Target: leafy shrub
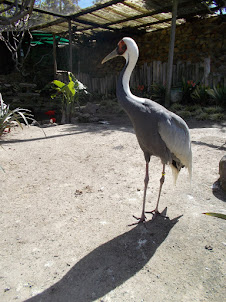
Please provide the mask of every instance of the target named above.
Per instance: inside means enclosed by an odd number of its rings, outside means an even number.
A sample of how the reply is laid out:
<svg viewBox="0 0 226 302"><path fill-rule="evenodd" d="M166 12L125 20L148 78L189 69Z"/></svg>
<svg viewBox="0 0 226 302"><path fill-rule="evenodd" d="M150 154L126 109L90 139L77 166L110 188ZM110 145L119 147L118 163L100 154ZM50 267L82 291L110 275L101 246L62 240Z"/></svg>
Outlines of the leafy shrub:
<svg viewBox="0 0 226 302"><path fill-rule="evenodd" d="M178 111L177 114L184 119L188 119L192 117L192 115L190 111L184 110L180 110L182 111Z"/></svg>
<svg viewBox="0 0 226 302"><path fill-rule="evenodd" d="M164 104L166 92L166 87L163 85L158 83L154 83L151 87L152 95L153 100L161 104Z"/></svg>
<svg viewBox="0 0 226 302"><path fill-rule="evenodd" d="M185 107L185 106L177 102L178 103L174 103L170 108L171 111L176 112L184 109Z"/></svg>
<svg viewBox="0 0 226 302"><path fill-rule="evenodd" d="M211 114L209 115L209 119L213 121L217 121L224 120L225 119L225 115L222 113L214 113L216 114Z"/></svg>
<svg viewBox="0 0 226 302"><path fill-rule="evenodd" d="M193 104L193 101L192 94L196 88L197 85L194 81L190 80L185 80L183 77L182 82L182 103L185 104Z"/></svg>
<svg viewBox="0 0 226 302"><path fill-rule="evenodd" d="M212 97L215 100L216 104L216 105L220 105L226 107L226 87L215 87L212 89L207 89L207 92L211 98Z"/></svg>
<svg viewBox="0 0 226 302"><path fill-rule="evenodd" d="M213 106L209 107L205 107L204 110L206 112L209 114L212 114L221 113L225 110L221 107L219 106Z"/></svg>
<svg viewBox="0 0 226 302"><path fill-rule="evenodd" d="M210 99L208 92L207 94L207 90L208 88L206 86L202 85L196 85L195 89L194 90L191 95L191 98L194 100L198 102L198 104L208 104Z"/></svg>
<svg viewBox="0 0 226 302"><path fill-rule="evenodd" d="M57 92L53 94L52 93L51 98L55 98L60 97L61 101L62 111L62 118L61 123L69 123L71 122L71 118L74 111L74 110L75 103L76 101L80 109L79 99L79 95L80 96L82 92L88 93L85 86L75 78L75 76L70 72L68 72L68 75L69 83L67 84L58 80L57 80L52 81L53 87L56 91Z"/></svg>
<svg viewBox="0 0 226 302"><path fill-rule="evenodd" d="M208 113L202 111L201 113L200 111L200 114L198 114L194 117L198 120L208 120L209 116Z"/></svg>
<svg viewBox="0 0 226 302"><path fill-rule="evenodd" d="M194 113L198 111L202 110L200 105L198 104L194 104L196 105L186 106L187 111L188 109L189 111Z"/></svg>

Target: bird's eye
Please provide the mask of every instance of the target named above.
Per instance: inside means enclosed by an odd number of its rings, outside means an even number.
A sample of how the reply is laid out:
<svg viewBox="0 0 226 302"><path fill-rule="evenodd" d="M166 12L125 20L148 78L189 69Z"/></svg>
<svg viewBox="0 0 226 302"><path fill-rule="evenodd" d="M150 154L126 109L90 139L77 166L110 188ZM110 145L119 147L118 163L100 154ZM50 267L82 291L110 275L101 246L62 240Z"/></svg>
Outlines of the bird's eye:
<svg viewBox="0 0 226 302"><path fill-rule="evenodd" d="M117 47L117 51L118 55L123 55L124 53L127 49L127 47L124 41L122 40L118 43Z"/></svg>

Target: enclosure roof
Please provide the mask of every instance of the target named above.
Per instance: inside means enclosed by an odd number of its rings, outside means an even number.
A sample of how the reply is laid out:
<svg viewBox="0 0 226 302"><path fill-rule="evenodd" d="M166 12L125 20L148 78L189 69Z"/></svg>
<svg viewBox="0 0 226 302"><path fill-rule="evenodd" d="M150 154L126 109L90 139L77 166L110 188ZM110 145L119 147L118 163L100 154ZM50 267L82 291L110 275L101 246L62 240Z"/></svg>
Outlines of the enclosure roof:
<svg viewBox="0 0 226 302"><path fill-rule="evenodd" d="M34 11L44 14L52 15L55 19L51 22L47 22L43 24L31 27L31 30L40 30L55 34L68 33L68 22L71 21L72 31L76 35L83 34L87 36L91 36L97 33L109 31L132 31L134 32L142 30L149 32L169 27L171 23L172 13L172 0L151 0L147 1L127 0L112 0L101 4L93 6L89 8L81 10L76 13L67 16L53 13L34 8ZM207 14L210 13L209 9L203 4L201 0L178 0L179 4L178 5L177 24L185 23L185 20L197 15Z"/></svg>
<svg viewBox="0 0 226 302"><path fill-rule="evenodd" d="M69 44L69 40L61 37L62 36L56 35L55 36L55 37L50 33L38 31L33 31L32 34L33 39L32 40L30 43L32 45L51 45L51 47L54 43L54 38L57 42L57 44L58 46L63 45L67 45Z"/></svg>

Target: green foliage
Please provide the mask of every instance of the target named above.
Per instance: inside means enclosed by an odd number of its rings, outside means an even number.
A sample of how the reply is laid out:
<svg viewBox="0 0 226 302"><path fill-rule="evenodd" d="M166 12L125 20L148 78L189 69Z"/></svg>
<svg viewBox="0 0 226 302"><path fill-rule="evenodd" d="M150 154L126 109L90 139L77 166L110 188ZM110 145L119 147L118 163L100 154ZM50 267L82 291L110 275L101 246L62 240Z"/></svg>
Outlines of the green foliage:
<svg viewBox="0 0 226 302"><path fill-rule="evenodd" d="M211 98L212 97L215 101L217 106L218 105L221 105L225 107L226 107L226 87L222 87L218 86L220 87L215 87L212 89L207 89L207 92Z"/></svg>
<svg viewBox="0 0 226 302"><path fill-rule="evenodd" d="M206 212L208 213L202 213L206 215L215 217L220 218L225 220L226 219L226 215L225 214L210 212Z"/></svg>
<svg viewBox="0 0 226 302"><path fill-rule="evenodd" d="M180 103L174 103L170 108L171 111L177 114L183 118L186 119L194 118L198 120L203 120L220 121L224 120L226 117L224 108L223 108L219 106L207 106L209 107L202 106L198 104L194 105L184 105Z"/></svg>
<svg viewBox="0 0 226 302"><path fill-rule="evenodd" d="M192 93L193 93L195 89L197 84L194 81L190 80L185 80L183 77L182 82L182 103L185 104L193 104L193 102Z"/></svg>
<svg viewBox="0 0 226 302"><path fill-rule="evenodd" d="M164 104L166 91L166 87L163 85L159 83L155 83L151 86L152 96L153 100L161 104Z"/></svg>
<svg viewBox="0 0 226 302"><path fill-rule="evenodd" d="M181 110L177 111L177 114L184 119L190 119L192 116L191 112L187 110Z"/></svg>
<svg viewBox="0 0 226 302"><path fill-rule="evenodd" d="M200 82L196 83L191 80L186 81L183 77L182 82L182 99L181 103L185 105L203 105L201 106L208 105L213 105L213 104L226 107L226 88L224 87L219 86L215 87L212 89L210 87L203 85L205 84L200 84Z"/></svg>
<svg viewBox="0 0 226 302"><path fill-rule="evenodd" d="M200 104L207 104L209 100L209 94L207 93L207 89L208 89L205 85L201 85L200 83L200 85L196 85L195 89L194 90L191 94L191 98L196 101Z"/></svg>
<svg viewBox="0 0 226 302"><path fill-rule="evenodd" d="M53 84L52 88L56 90L56 93L52 94L51 96L52 100L54 98L60 97L62 106L62 123L69 123L71 122L71 118L74 111L74 106L76 101L79 107L80 107L79 101L79 97L82 91L87 93L86 88L81 82L79 82L71 72L68 72L68 77L69 81L67 84L62 82L58 80L55 80L51 83Z"/></svg>
<svg viewBox="0 0 226 302"><path fill-rule="evenodd" d="M225 119L225 115L222 113L214 113L216 114L211 114L209 115L209 119L212 121L223 121Z"/></svg>
<svg viewBox="0 0 226 302"><path fill-rule="evenodd" d="M208 120L209 117L208 113L202 111L194 117L198 120Z"/></svg>
<svg viewBox="0 0 226 302"><path fill-rule="evenodd" d="M207 112L209 114L214 114L223 113L224 109L222 107L218 106L212 106L210 107L206 107L204 108L205 112Z"/></svg>
<svg viewBox="0 0 226 302"><path fill-rule="evenodd" d="M173 103L173 104L170 108L171 111L176 112L180 110L183 110L184 109L184 105L181 104L181 103L175 102L177 103Z"/></svg>
<svg viewBox="0 0 226 302"><path fill-rule="evenodd" d="M23 129L21 122L22 121L27 125L29 125L29 121L34 121L33 116L30 112L32 112L31 111L27 109L17 108L13 110L11 110L9 109L9 105L6 105L3 100L2 97L1 92L0 95L0 136L3 134L6 129L10 129L15 123Z"/></svg>
<svg viewBox="0 0 226 302"><path fill-rule="evenodd" d="M65 14L72 13L77 9L78 9L78 1L76 0L43 0L45 1L41 1L39 5L40 8L45 9L56 12Z"/></svg>

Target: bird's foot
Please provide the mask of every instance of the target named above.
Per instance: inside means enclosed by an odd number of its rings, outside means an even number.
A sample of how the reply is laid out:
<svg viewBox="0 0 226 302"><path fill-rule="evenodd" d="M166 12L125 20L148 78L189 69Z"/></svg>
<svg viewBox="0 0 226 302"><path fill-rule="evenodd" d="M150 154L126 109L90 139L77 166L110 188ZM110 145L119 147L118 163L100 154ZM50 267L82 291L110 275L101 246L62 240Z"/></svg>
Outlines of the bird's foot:
<svg viewBox="0 0 226 302"><path fill-rule="evenodd" d="M145 212L145 213L150 214L152 214L153 215L152 220L153 220L158 216L160 216L164 218L169 219L169 217L159 212L158 209L156 209L154 210Z"/></svg>
<svg viewBox="0 0 226 302"><path fill-rule="evenodd" d="M138 221L127 226L131 226L141 224L141 223L145 225L146 220L146 216L144 214L139 218L133 215L133 216L137 221L138 219Z"/></svg>

